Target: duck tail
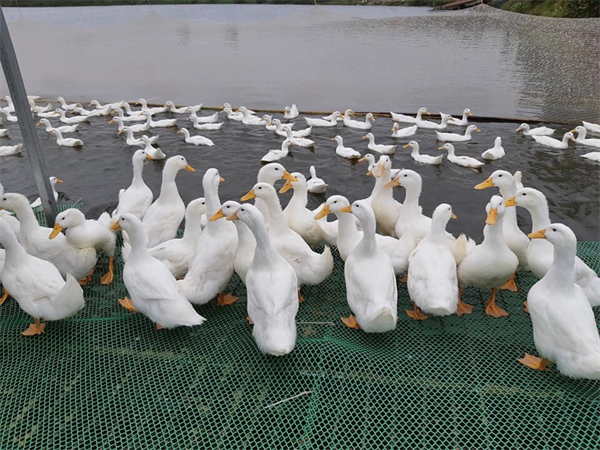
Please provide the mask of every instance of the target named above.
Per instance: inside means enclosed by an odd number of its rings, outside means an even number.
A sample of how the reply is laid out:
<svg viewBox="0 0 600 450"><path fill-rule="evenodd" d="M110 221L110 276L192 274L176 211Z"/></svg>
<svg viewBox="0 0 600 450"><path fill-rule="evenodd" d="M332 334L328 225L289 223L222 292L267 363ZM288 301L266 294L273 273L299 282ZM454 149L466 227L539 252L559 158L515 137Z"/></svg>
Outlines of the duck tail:
<svg viewBox="0 0 600 450"><path fill-rule="evenodd" d="M459 237L452 244L450 249L455 259L458 265L464 258L476 245L475 241L469 238L462 232Z"/></svg>
<svg viewBox="0 0 600 450"><path fill-rule="evenodd" d="M591 270L590 276L589 276L576 280L576 284L582 288L592 307L600 306L600 278Z"/></svg>
<svg viewBox="0 0 600 450"><path fill-rule="evenodd" d="M53 309L57 311L57 315L54 317L45 316L46 320L58 320L70 317L74 315L84 307L85 303L82 289L78 282L71 274L67 273L67 279L65 284L53 300L55 306Z"/></svg>

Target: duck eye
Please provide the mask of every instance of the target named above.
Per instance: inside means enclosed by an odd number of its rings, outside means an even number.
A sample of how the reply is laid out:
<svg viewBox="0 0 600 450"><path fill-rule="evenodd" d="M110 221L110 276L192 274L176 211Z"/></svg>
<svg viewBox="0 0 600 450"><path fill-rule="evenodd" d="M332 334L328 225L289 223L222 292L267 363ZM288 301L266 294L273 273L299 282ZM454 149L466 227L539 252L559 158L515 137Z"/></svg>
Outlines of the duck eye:
<svg viewBox="0 0 600 450"><path fill-rule="evenodd" d="M405 174L404 177L407 177L407 174Z"/></svg>
<svg viewBox="0 0 600 450"><path fill-rule="evenodd" d="M335 203L334 204L338 203L337 202L337 200L333 202Z"/></svg>
<svg viewBox="0 0 600 450"><path fill-rule="evenodd" d="M277 167L274 169L278 171L279 170Z"/></svg>
<svg viewBox="0 0 600 450"><path fill-rule="evenodd" d="M501 177L504 175L500 174L497 176Z"/></svg>
<svg viewBox="0 0 600 450"><path fill-rule="evenodd" d="M261 188L263 187L259 187L259 190L263 189Z"/></svg>
<svg viewBox="0 0 600 450"><path fill-rule="evenodd" d="M552 231L555 232L557 231L556 228L552 228Z"/></svg>
<svg viewBox="0 0 600 450"><path fill-rule="evenodd" d="M528 194L524 193L521 195L525 196Z"/></svg>

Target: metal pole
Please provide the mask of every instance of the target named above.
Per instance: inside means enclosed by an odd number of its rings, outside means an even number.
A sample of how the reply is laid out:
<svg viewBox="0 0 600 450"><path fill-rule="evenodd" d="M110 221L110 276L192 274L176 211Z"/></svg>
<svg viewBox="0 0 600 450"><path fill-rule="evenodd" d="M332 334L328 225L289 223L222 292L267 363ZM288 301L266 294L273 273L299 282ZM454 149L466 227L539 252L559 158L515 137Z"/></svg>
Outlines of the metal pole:
<svg viewBox="0 0 600 450"><path fill-rule="evenodd" d="M0 7L0 59L11 97L13 101L26 152L33 170L34 177L40 196L44 212L49 226L53 225L58 212L41 147L36 131L32 114L24 84L2 7Z"/></svg>

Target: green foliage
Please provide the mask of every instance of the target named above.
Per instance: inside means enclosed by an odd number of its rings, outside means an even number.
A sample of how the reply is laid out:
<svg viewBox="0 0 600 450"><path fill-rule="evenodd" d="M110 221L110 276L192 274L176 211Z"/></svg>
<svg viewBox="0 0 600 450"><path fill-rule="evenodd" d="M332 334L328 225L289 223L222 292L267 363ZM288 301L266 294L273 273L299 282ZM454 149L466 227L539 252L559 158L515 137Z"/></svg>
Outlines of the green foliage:
<svg viewBox="0 0 600 450"><path fill-rule="evenodd" d="M555 17L586 18L596 18L600 17L600 0L493 0L490 5L499 8L520 13L544 16Z"/></svg>

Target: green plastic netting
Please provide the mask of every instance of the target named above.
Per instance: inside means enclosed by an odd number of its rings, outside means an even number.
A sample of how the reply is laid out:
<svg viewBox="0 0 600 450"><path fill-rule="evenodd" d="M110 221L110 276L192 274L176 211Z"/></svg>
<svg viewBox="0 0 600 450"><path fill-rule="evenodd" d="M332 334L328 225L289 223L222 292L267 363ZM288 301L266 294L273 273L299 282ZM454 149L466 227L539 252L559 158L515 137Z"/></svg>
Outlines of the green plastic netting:
<svg viewBox="0 0 600 450"><path fill-rule="evenodd" d="M101 257L92 284L84 288L87 305L81 313L69 320L49 323L45 335L28 339L19 334L31 321L11 298L0 310L2 353L0 373L0 448L57 449L101 448L106 449L458 449L599 449L600 437L600 382L562 378L553 366L545 373L529 370L516 361L525 351L535 354L530 319L521 306L535 278L529 273L518 274L519 293L500 292L498 303L510 313L509 318L491 319L482 312L489 292L467 288L463 299L475 306L473 315L412 321L402 312L411 307L405 285L399 283L399 321L396 331L381 335L370 335L344 327L338 317L350 314L345 298L343 266L334 248L336 263L332 276L321 285L302 289L305 300L298 313L298 341L293 354L280 358L260 355L253 342L250 325L246 321L245 288L236 276L229 287L241 300L232 306L218 307L214 301L197 309L209 320L200 327L157 331L150 320L122 309L116 301L126 293L122 280L122 260L117 259L115 281L109 288L98 283L107 266L107 258ZM600 267L600 242L579 243L579 255L598 271Z"/></svg>

